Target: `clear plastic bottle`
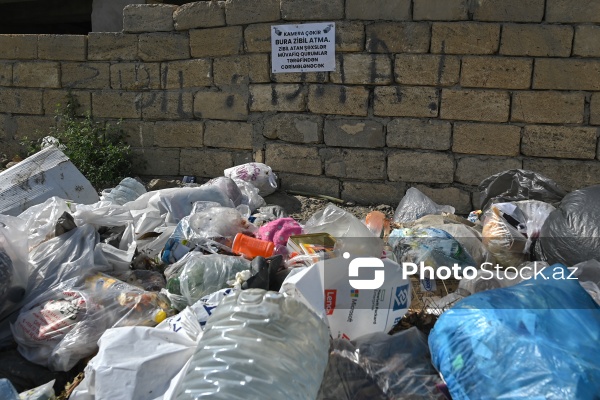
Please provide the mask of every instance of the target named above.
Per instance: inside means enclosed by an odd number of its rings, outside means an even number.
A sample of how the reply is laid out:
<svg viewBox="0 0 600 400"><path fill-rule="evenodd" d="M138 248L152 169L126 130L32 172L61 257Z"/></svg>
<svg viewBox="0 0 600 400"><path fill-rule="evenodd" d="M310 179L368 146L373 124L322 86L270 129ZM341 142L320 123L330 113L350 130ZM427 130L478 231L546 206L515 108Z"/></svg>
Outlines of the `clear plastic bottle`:
<svg viewBox="0 0 600 400"><path fill-rule="evenodd" d="M325 323L302 303L278 293L265 291L261 289L248 289L227 297L219 305L209 319L205 331L185 376L178 389L177 399L197 399L202 398L234 400L239 399L314 399L317 395L328 359L329 333Z"/></svg>
<svg viewBox="0 0 600 400"><path fill-rule="evenodd" d="M14 387L8 379L4 378L0 379L0 399L7 400L18 400L19 396Z"/></svg>

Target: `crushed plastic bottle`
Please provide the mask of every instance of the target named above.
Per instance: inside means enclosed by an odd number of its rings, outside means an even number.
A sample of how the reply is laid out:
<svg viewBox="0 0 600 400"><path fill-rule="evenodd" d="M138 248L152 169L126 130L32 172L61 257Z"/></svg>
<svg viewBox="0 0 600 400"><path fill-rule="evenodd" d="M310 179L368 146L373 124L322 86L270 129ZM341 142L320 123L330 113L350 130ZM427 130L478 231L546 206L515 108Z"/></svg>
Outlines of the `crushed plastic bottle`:
<svg viewBox="0 0 600 400"><path fill-rule="evenodd" d="M177 399L195 399L202 398L234 400L239 399L314 399L317 395L328 359L329 337L327 326L301 302L278 293L269 292L259 289L249 289L224 298L208 320L204 334L183 380L178 389Z"/></svg>
<svg viewBox="0 0 600 400"><path fill-rule="evenodd" d="M142 195L146 193L146 189L143 185L133 178L127 177L122 180L117 186L106 193L103 193L103 200L108 201L120 205L124 205L124 204L135 200Z"/></svg>

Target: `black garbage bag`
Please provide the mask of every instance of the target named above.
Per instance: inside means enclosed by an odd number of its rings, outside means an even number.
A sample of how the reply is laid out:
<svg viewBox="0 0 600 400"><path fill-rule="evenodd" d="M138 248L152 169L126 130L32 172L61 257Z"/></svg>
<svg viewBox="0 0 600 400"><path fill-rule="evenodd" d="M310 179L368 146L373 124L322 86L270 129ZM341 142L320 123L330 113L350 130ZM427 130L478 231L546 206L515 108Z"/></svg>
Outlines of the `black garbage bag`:
<svg viewBox="0 0 600 400"><path fill-rule="evenodd" d="M550 264L561 263L569 267L581 262L593 259L600 260L600 184L572 192L565 196L556 210L550 213L542 227L535 251L537 259L546 261Z"/></svg>
<svg viewBox="0 0 600 400"><path fill-rule="evenodd" d="M553 204L560 202L567 192L558 186L558 184L549 178L532 171L517 169L500 172L491 176L482 181L478 187L480 194L480 203L479 208L483 210L488 208L490 204L500 202L507 202L525 200L538 200Z"/></svg>

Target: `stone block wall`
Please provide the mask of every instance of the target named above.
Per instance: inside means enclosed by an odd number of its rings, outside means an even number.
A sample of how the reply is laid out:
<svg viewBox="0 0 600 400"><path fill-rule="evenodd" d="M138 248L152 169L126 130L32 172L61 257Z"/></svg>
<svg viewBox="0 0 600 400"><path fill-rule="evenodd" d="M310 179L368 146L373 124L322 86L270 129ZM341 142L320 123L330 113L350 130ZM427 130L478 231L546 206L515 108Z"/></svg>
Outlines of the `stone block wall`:
<svg viewBox="0 0 600 400"><path fill-rule="evenodd" d="M283 188L329 195L363 203L382 202L396 205L408 186L416 186L438 202L454 205L461 214L470 211L476 185L485 177L508 168L528 168L550 176L569 189L600 183L598 132L600 124L600 2L596 0L231 0L195 2L179 6L162 4L126 6L123 33L91 33L87 36L0 35L0 153L17 152L20 137L46 134L56 106L70 90L97 120L111 122L121 119L134 151L148 162L136 172L146 176L195 175L203 179L222 174L224 168L254 160L268 163L279 174ZM270 25L313 21L336 22L336 72L270 74Z"/></svg>

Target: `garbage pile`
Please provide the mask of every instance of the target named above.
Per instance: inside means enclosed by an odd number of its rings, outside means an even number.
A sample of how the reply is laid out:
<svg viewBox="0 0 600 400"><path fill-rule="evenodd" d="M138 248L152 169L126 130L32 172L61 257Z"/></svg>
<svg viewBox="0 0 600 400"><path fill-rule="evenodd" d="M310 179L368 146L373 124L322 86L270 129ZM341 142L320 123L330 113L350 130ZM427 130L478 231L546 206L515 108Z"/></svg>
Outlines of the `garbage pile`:
<svg viewBox="0 0 600 400"><path fill-rule="evenodd" d="M50 399L63 390L66 375L84 370L84 379L62 395L74 400L115 399L439 399L507 398L598 399L600 382L600 185L566 193L553 181L532 171L508 170L484 180L479 188L481 207L465 218L454 214L453 207L437 204L413 187L408 190L392 218L374 210L361 219L331 203L304 222L290 217L284 208L264 201L277 189L277 177L269 166L259 163L242 164L205 183L150 191L132 177L98 196L56 148L48 148L0 174L0 361L0 389L1 399ZM431 332L421 331L409 321L426 317L436 321ZM44 371L24 379L28 368Z"/></svg>

